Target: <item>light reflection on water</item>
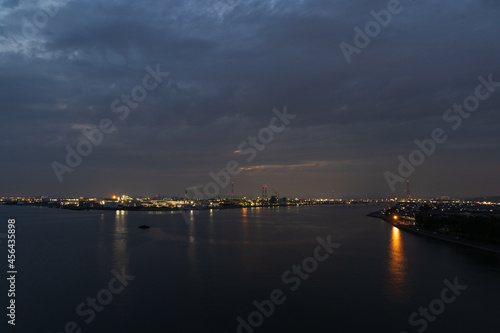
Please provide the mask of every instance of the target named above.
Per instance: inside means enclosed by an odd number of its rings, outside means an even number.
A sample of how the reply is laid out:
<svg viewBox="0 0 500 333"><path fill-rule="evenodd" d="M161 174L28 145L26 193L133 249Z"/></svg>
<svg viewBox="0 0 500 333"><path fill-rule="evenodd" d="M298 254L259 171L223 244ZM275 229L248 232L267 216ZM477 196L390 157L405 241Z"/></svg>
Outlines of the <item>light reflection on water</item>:
<svg viewBox="0 0 500 333"><path fill-rule="evenodd" d="M213 209L210 209L209 214L209 240L211 244L215 243L215 238L214 219L214 214Z"/></svg>
<svg viewBox="0 0 500 333"><path fill-rule="evenodd" d="M189 240L189 244L187 248L187 254L191 269L194 273L198 272L198 256L197 252L196 231L196 222L195 215L192 209L189 213L188 232Z"/></svg>
<svg viewBox="0 0 500 333"><path fill-rule="evenodd" d="M129 255L127 246L128 236L128 228L127 224L128 216L128 211L121 210L117 210L115 217L114 227L113 232L114 230L112 245L112 259L117 268L127 267L129 263Z"/></svg>
<svg viewBox="0 0 500 333"><path fill-rule="evenodd" d="M188 224L189 228L189 242L191 243L195 243L196 235L195 221L194 212L192 209L189 214L189 220Z"/></svg>
<svg viewBox="0 0 500 333"><path fill-rule="evenodd" d="M170 215L175 214L179 214L179 211L167 211L160 210L156 211L148 211L144 212L147 213L149 215L163 215L168 214Z"/></svg>
<svg viewBox="0 0 500 333"><path fill-rule="evenodd" d="M392 296L396 298L401 299L404 295L407 282L407 261L404 249L404 244L402 239L401 232L397 227L393 227L391 233L390 241L388 250L389 258L388 264L389 282L389 289Z"/></svg>
<svg viewBox="0 0 500 333"><path fill-rule="evenodd" d="M248 210L247 208L243 208L242 211L242 219L243 237L243 242L246 246L248 243Z"/></svg>

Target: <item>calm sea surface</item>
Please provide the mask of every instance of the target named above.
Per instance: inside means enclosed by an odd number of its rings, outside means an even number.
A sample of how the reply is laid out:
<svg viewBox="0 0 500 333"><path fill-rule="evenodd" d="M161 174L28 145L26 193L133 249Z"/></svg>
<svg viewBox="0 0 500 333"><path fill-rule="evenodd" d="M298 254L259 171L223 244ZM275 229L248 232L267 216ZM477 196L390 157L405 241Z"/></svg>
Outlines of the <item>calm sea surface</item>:
<svg viewBox="0 0 500 333"><path fill-rule="evenodd" d="M73 211L35 207L0 206L1 233L7 234L7 218L16 218L16 327L7 324L7 240L0 235L2 314L1 332L39 333L44 332L229 332L419 332L500 332L500 256L409 234L399 230L380 220L364 216L369 212L384 208L376 206L335 206L241 209L201 212L183 218L180 213ZM329 257L318 241L318 237L327 242L329 235L332 243L340 244ZM446 288L445 280L467 287L454 293ZM280 303L269 307L272 290ZM130 277L121 283L114 276L124 273ZM144 231L136 228L144 222L152 228ZM257 312L256 301L267 315ZM418 311L433 308L425 315ZM315 252L323 261L313 259ZM414 312L413 325L408 321ZM94 309L90 303L97 297Z"/></svg>

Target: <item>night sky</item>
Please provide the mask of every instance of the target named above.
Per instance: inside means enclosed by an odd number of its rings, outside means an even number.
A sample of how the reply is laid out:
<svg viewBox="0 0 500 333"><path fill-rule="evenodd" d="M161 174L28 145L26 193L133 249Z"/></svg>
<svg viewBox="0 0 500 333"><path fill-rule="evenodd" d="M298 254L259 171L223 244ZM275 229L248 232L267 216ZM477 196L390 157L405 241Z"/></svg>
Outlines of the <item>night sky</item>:
<svg viewBox="0 0 500 333"><path fill-rule="evenodd" d="M500 1L495 0L361 1L309 0L148 1L56 0L26 1L6 0L0 2L0 195L183 195L185 188L213 181L209 173L217 173L233 160L242 168L231 180L235 182L235 195L260 196L261 186L267 183L269 195L308 197L340 197L402 197L403 179L410 178L414 197L444 196L467 197L500 194L500 82L500 25ZM417 148L415 140L427 141L427 154L416 152L412 156L416 169L403 176L398 170L401 155L406 161ZM67 162L68 149L88 155ZM386 180L388 172L399 177L393 191ZM469 111L452 108L467 101ZM286 108L287 118L272 120ZM230 193L230 187L220 189L221 197ZM93 133L93 145L83 133ZM254 148L249 137L256 137Z"/></svg>

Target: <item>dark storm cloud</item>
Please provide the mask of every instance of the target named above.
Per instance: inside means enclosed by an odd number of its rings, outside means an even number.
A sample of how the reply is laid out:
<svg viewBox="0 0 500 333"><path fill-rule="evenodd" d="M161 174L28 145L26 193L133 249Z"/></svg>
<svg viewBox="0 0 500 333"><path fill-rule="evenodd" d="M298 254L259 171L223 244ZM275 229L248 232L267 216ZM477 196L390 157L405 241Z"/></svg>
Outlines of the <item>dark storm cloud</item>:
<svg viewBox="0 0 500 333"><path fill-rule="evenodd" d="M414 148L413 140L427 138L435 127L449 128L442 118L445 111L475 91L478 76L491 74L500 82L498 30L499 1L400 1L404 9L348 64L339 46L340 42L353 43L355 25L363 29L372 18L370 11L386 9L388 1L98 1L43 1L37 2L3 1L0 25L0 96L2 194L85 194L123 191L129 193L180 193L188 186L208 181L208 172L223 168L229 159L237 159L247 169L238 177L246 194L257 194L261 182L273 183L283 193L328 195L334 186L340 195L386 195L389 191L382 172L397 169L397 155L408 155ZM456 161L467 164L470 176L465 188L475 194L497 194L498 181L474 187L474 176L481 173L479 166L493 171L500 163L497 152L500 141L498 131L500 91L481 103L480 108L456 131L449 130L449 138L414 176L415 183L428 184L434 178L464 179L464 172L436 173L448 159L450 170ZM50 165L53 160L64 162L66 144L75 147L82 138L81 129L97 126L102 118L111 118L116 128L60 185ZM296 117L250 164L235 152L239 144L269 124L273 108L282 109L285 104ZM148 65L153 69L157 64L171 75L122 121L110 108L111 103L141 83ZM31 38L22 38L24 23L49 5L56 6L58 12ZM467 194L458 184L454 187L417 188L421 195Z"/></svg>

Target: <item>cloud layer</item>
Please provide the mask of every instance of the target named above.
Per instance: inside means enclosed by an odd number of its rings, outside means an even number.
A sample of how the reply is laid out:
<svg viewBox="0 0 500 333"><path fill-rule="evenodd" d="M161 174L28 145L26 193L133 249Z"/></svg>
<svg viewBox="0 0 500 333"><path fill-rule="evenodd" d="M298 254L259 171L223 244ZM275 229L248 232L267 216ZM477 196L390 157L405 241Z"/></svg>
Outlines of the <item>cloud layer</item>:
<svg viewBox="0 0 500 333"><path fill-rule="evenodd" d="M500 81L500 45L498 41L500 1L401 1L401 10L348 64L339 46L342 41L354 45L355 27L362 29L375 18L369 13L387 9L388 1L277 0L273 1L92 1L44 0L36 2L11 0L1 3L0 50L1 195L21 195L182 194L186 187L210 181L208 172L222 169L233 158L245 168L235 180L237 194L258 195L264 182L277 189L280 195L309 196L330 196L333 189L338 196L402 196L402 185L392 194L383 175L385 171L397 172L399 155L408 156L416 147L413 140L429 138L434 127L444 128L450 137L410 176L415 196L445 195L459 196L498 195L500 160L499 108L500 87L455 131L443 119L444 112L474 93L480 75ZM81 130L95 128L104 117L112 120L115 128L60 184L50 164L54 161L64 163L67 145L74 148L85 138ZM286 105L290 114L298 115L249 163L236 152L239 144L269 125L273 108L281 109ZM122 120L110 105L141 84L148 67L158 66L170 75Z"/></svg>

